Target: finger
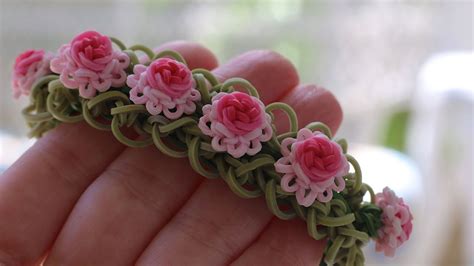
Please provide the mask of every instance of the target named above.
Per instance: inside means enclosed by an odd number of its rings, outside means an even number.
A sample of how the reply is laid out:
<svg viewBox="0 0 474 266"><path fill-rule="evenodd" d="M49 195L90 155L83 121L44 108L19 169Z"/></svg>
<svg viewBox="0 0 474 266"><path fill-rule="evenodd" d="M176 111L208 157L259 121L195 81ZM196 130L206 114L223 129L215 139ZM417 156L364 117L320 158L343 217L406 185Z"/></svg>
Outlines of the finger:
<svg viewBox="0 0 474 266"><path fill-rule="evenodd" d="M157 264L162 265L167 265L171 263L178 265L220 265L227 264L240 254L253 242L271 220L272 216L262 198L249 200L239 198L231 192L225 183L212 180L206 180L172 219L160 232L139 259L138 264L147 265ZM283 98L282 102L294 102L294 109L298 112L300 124L306 124L315 120L327 121L326 112L315 111L314 103L319 108L326 108L331 112L339 112L340 108L336 100L326 101L325 90L311 85L298 86L298 87ZM307 99L303 101L297 101L301 94L307 95ZM282 119L274 121L279 126L284 123Z"/></svg>
<svg viewBox="0 0 474 266"><path fill-rule="evenodd" d="M245 265L318 265L323 253L325 245L325 241L318 241L310 237L307 232L305 223L297 218L289 221L285 221L274 218L270 224L256 241L239 257L231 264L236 266Z"/></svg>
<svg viewBox="0 0 474 266"><path fill-rule="evenodd" d="M7 264L31 265L37 262L53 241L74 203L90 182L103 171L105 167L122 149L118 142L114 140L111 134L93 129L84 123L72 125L61 125L41 139L1 176L0 181L0 231L0 261ZM91 159L91 154L101 154L97 158Z"/></svg>
<svg viewBox="0 0 474 266"><path fill-rule="evenodd" d="M45 264L73 264L88 265L109 264L116 265L133 263L160 228L165 225L174 214L184 203L202 180L200 176L194 172L186 161L169 158L157 151L155 147L150 147L144 150L127 149L111 165L87 190L78 202L61 232ZM278 55L263 54L259 51L254 53L264 56L261 58L247 54L240 59L248 64L256 66L253 71L248 71L243 75L233 72L239 76L262 85L261 92L270 89L282 92L296 85L295 83L286 88L286 84L278 79L265 81L261 74L269 70L268 65L279 65L279 67L271 67L271 70L281 73L295 71L287 61L282 61L282 57ZM219 67L215 70L226 74ZM232 70L230 66L225 65L225 69ZM264 59L265 64L258 63ZM78 251L71 254L71 250ZM98 233L101 237L97 238Z"/></svg>
<svg viewBox="0 0 474 266"><path fill-rule="evenodd" d="M332 93L322 87L310 84L306 85L301 85L289 95L281 100L291 106L299 116L299 128L303 127L312 122L321 122L327 125L331 130L334 135L342 122L343 113L339 103ZM287 132L289 128L289 123L285 115L280 112L276 113L275 121L283 120L286 123L280 123L279 132Z"/></svg>
<svg viewBox="0 0 474 266"><path fill-rule="evenodd" d="M76 201L87 187L124 148L109 132L103 132L92 128L84 123L70 125L62 125L42 138L0 177L0 243L0 262L10 262L22 265L35 263L41 258L46 250L50 247ZM205 48L199 49L196 44L190 44L189 50L184 43L180 43L176 50L185 54L200 53L199 57L186 58L189 65L196 67L213 67L216 58Z"/></svg>
<svg viewBox="0 0 474 266"><path fill-rule="evenodd" d="M218 62L216 57L210 50L203 46L197 43L190 42L184 41L173 41L164 44L153 50L157 53L165 50L169 50L180 51L180 54L185 58L190 69L201 68L211 70L218 66Z"/></svg>
<svg viewBox="0 0 474 266"><path fill-rule="evenodd" d="M297 72L291 62L281 55L275 52L267 50L258 50L245 53L237 57L232 59L226 64L220 67L214 71L215 76L222 81L234 77L248 77L254 87L258 89L260 97L265 104L270 103L279 99L285 95L299 83L299 78ZM260 72L261 69L265 69L265 72Z"/></svg>

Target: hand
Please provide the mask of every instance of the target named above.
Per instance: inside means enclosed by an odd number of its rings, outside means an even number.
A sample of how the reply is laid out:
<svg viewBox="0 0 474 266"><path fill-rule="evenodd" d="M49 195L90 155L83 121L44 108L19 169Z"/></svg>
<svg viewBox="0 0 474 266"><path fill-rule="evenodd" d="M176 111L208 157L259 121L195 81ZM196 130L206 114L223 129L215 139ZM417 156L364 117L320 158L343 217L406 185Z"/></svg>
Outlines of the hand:
<svg viewBox="0 0 474 266"><path fill-rule="evenodd" d="M321 258L325 241L317 241L308 236L305 223L297 219L285 222L270 214L263 199L242 199L233 194L222 180L208 180L194 173L186 159L167 158L153 146L141 149L124 147L108 132L101 132L83 123L61 125L42 138L0 177L0 265L28 265L40 263L46 256L45 265L129 265L135 263L142 265L220 265L233 263L237 265L313 265ZM221 80L233 77L241 77L248 80L257 88L265 105L276 100L290 104L298 114L300 126L315 120L325 122L335 133L342 119L342 112L336 99L327 91L313 85L299 85L297 72L288 60L271 51L254 51L243 54L220 66L211 52L197 44L182 42L164 44L158 49L172 49L182 53L191 68L213 69L213 73ZM286 119L275 119L278 128L285 127Z"/></svg>

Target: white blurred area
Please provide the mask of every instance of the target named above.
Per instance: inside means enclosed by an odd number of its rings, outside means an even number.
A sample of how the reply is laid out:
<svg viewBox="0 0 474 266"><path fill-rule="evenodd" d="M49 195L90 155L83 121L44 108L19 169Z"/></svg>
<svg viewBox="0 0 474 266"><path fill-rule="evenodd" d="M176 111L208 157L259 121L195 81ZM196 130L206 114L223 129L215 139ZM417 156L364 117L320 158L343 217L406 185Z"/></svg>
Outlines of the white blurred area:
<svg viewBox="0 0 474 266"><path fill-rule="evenodd" d="M53 51L84 29L93 29L117 37L129 45L137 43L153 46L171 40L182 39L200 42L213 50L222 62L242 52L253 49L273 49L291 59L299 70L302 83L316 83L332 91L340 101L346 116L337 135L348 139L350 152L360 161L365 182L371 184L377 192L388 184L411 205L414 212L414 229L411 241L400 249L396 258L388 260L373 252L373 246L366 247L369 265L474 265L473 244L473 126L474 77L473 48L473 2L468 0L343 1L302 0L180 1L89 1L55 0L33 1L0 0L0 91L6 96L0 98L0 171L14 161L30 143L25 136L26 128L20 113L22 107L26 105L26 100L14 101L10 98L9 76L12 62L17 54L28 48L42 48ZM407 113L407 119L387 126L392 117L401 110ZM387 128L402 129L391 135Z"/></svg>

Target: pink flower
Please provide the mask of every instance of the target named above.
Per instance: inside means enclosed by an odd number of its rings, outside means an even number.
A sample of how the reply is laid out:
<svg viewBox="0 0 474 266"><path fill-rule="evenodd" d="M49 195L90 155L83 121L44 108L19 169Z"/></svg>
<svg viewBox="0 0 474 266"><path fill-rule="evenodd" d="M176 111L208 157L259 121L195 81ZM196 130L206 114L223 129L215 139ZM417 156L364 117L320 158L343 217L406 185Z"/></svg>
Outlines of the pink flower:
<svg viewBox="0 0 474 266"><path fill-rule="evenodd" d="M408 240L412 231L413 225L412 223L413 217L408 206L404 202L402 198L397 197L393 191L386 186L381 193L376 194L376 200L375 198L376 205L382 209L382 215L381 217L383 225L378 232L378 237L376 240L376 251L379 252L383 251L386 256L393 257L396 249L403 243Z"/></svg>
<svg viewBox="0 0 474 266"><path fill-rule="evenodd" d="M39 79L44 76L52 72L51 71L49 65L52 55L51 53L46 53L42 50L27 50L21 54L16 58L13 71L12 80L13 94L14 98L18 98L22 95L29 95L33 84Z"/></svg>
<svg viewBox="0 0 474 266"><path fill-rule="evenodd" d="M257 98L241 92L224 93L220 92L212 98L212 104L208 104L203 107L203 115L200 119L198 126L204 134L212 137L211 144L214 150L222 152L226 151L234 157L239 158L246 154L250 155L254 155L260 151L262 147L261 142L265 142L271 139L272 135L271 118L265 111L264 104Z"/></svg>
<svg viewBox="0 0 474 266"><path fill-rule="evenodd" d="M195 112L196 108L195 101L200 101L200 93L195 88L195 83L190 70L186 65L172 59L166 58L159 58L151 63L148 67L140 64L133 67L134 74L128 76L127 81L127 85L132 88L130 91L130 99L136 104L146 104L146 108L150 114L155 115L162 113L169 119L177 119L184 114L191 114Z"/></svg>
<svg viewBox="0 0 474 266"><path fill-rule="evenodd" d="M298 131L297 138L287 138L282 141L281 146L281 152L283 156L275 164L276 171L284 174L281 180L281 186L284 191L289 192L296 192L296 197L299 204L307 207L313 204L316 199L321 202L327 202L331 200L333 195L333 190L340 192L345 188L345 183L343 176L347 175L349 170L349 164L340 146L322 133L317 131L313 132L306 127Z"/></svg>
<svg viewBox="0 0 474 266"><path fill-rule="evenodd" d="M125 85L126 78L126 74L125 70L129 65L130 60L127 54L121 51L116 51L112 49L112 43L110 38L94 31L86 31L75 37L70 44L65 44L59 49L58 54L51 62L51 68L53 72L60 74L60 79L64 86L71 89L78 89L81 97L89 99L95 96L97 91L102 92L109 90L112 87L120 87Z"/></svg>

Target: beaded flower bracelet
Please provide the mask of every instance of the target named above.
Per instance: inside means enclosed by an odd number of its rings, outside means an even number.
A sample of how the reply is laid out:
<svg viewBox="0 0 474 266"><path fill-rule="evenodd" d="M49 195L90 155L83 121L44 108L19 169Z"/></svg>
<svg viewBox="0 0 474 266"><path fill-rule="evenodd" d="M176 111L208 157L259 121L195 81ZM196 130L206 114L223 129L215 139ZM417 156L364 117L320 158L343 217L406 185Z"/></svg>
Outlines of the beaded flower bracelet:
<svg viewBox="0 0 474 266"><path fill-rule="evenodd" d="M88 31L78 35L69 43L62 46L55 54L38 50L28 50L17 57L14 65L12 85L14 98L29 94L31 103L22 111L30 129L30 137L39 137L59 124L84 121L96 129L111 131L117 140L130 147L142 147L153 145L164 154L175 158L188 157L193 170L208 178L222 178L233 192L243 198L264 197L270 211L280 219L287 220L298 217L306 222L308 234L316 240L326 239L327 243L321 265L363 265L365 260L361 248L372 238L376 243L376 249L391 257L398 247L409 238L412 230L412 217L409 207L387 187L381 193L375 194L369 185L363 183L359 164L347 151L347 142L343 139L334 140L328 127L321 122L312 122L299 130L296 114L290 106L280 103L263 104L256 89L245 79L233 78L220 82L206 69L189 69L181 55L173 51L164 51L157 54L143 45L134 45L128 48L120 41L93 31ZM289 119L290 128L288 132L277 132L273 123L275 110L282 110ZM367 191L370 195L370 202L362 201ZM134 131L134 137L130 137L130 131Z"/></svg>

